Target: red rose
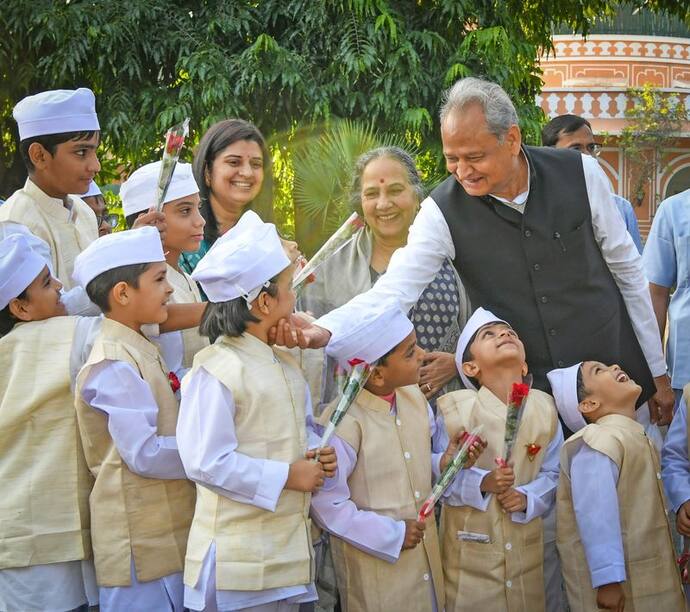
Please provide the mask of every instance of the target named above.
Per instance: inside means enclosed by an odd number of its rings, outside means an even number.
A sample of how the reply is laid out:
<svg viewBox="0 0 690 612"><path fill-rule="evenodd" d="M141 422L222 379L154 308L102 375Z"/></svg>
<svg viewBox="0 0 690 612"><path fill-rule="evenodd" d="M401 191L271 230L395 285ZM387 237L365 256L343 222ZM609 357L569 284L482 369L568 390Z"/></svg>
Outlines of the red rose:
<svg viewBox="0 0 690 612"><path fill-rule="evenodd" d="M348 360L348 364L352 367L353 367L360 364L365 363L362 359L354 358L355 359Z"/></svg>
<svg viewBox="0 0 690 612"><path fill-rule="evenodd" d="M528 394L530 389L528 384L522 383L514 383L512 389L510 397L510 403L516 406L516 407L520 407L525 398Z"/></svg>
<svg viewBox="0 0 690 612"><path fill-rule="evenodd" d="M178 378L174 372L170 371L168 374L168 379L173 393L176 393L180 388L180 382Z"/></svg>

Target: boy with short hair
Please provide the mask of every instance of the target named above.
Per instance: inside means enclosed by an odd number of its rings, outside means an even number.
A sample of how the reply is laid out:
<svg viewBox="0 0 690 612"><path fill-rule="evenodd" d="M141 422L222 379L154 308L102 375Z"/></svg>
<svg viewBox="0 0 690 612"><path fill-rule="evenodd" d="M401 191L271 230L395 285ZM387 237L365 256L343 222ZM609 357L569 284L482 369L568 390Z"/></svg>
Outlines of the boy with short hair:
<svg viewBox="0 0 690 612"><path fill-rule="evenodd" d="M461 473L446 497L441 517L441 538L446 589L446 611L487 609L502 611L545 610L543 529L542 520L553 509L558 471L558 454L563 438L551 396L531 388L520 413L520 421L508 467L496 467L495 459L503 456L508 401L513 385L522 382L528 371L523 344L509 324L480 307L468 321L458 341L456 361L467 389L449 393L436 401L450 436L483 424L488 446L474 467Z"/></svg>
<svg viewBox="0 0 690 612"><path fill-rule="evenodd" d="M144 609L181 611L183 607L182 573L187 537L193 513L195 495L193 485L187 480L177 449L175 435L178 407L167 369L156 347L140 333L142 325L163 323L168 317L167 305L172 289L166 279L166 265L158 230L147 227L108 235L97 240L78 256L73 276L106 315L88 360L78 375L75 396L78 423L87 463L96 480L90 499L93 550L102 610Z"/></svg>
<svg viewBox="0 0 690 612"><path fill-rule="evenodd" d="M595 361L588 361L548 373L559 412L567 427L575 433L563 445L558 496L558 543L570 609L574 612L583 612L598 609L633 609L637 612L664 610L683 610L685 606L666 513L657 451L635 418L635 405L642 389L616 365L608 366Z"/></svg>
<svg viewBox="0 0 690 612"><path fill-rule="evenodd" d="M431 438L437 433L433 413L417 384L424 351L417 345L413 325L395 303L389 302L375 310L362 313L344 336L332 338L325 350L347 370L354 359L374 364L366 384L338 426L333 441L338 460L338 472L333 483L313 496L312 517L331 534L330 541L343 611L424 610L444 610L443 572L434 518L424 522L417 521L419 511L432 487L432 462L437 475L457 450L458 439L446 449L432 448ZM326 408L320 419L325 426L338 401Z"/></svg>
<svg viewBox="0 0 690 612"><path fill-rule="evenodd" d="M15 192L0 209L0 221L8 220L26 225L33 233L48 243L53 257L53 270L66 289L73 287L72 272L76 256L99 236L93 211L79 198L70 194L87 192L91 181L100 168L96 153L100 138L100 128L95 108L95 95L87 87L74 90L45 91L25 98L13 108L13 115L18 124L20 142L19 148L29 176L23 188Z"/></svg>

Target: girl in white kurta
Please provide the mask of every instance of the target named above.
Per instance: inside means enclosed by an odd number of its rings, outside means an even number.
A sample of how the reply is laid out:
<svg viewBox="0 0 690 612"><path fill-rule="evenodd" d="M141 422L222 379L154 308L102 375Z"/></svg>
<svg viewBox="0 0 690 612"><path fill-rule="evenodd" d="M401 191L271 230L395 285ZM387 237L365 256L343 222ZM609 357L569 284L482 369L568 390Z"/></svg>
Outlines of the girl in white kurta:
<svg viewBox="0 0 690 612"><path fill-rule="evenodd" d="M171 299L171 303L200 303L202 299L198 287L189 275L180 268L178 261L182 252L195 252L202 242L205 221L200 212L199 190L192 173L191 164L177 163L172 178L164 199L162 211L165 215L166 229L163 240L163 248L167 265L167 278L174 290ZM121 186L120 195L129 228L133 225L138 215L148 210L156 200L161 162L154 162L137 169ZM198 329L189 329L181 331L162 334L152 340L158 345L166 365L180 380L191 366L194 355L208 344L208 339L200 335Z"/></svg>
<svg viewBox="0 0 690 612"><path fill-rule="evenodd" d="M316 599L309 513L310 493L323 485L324 476L335 471L333 448L322 451L317 463L307 448L317 443L316 437L310 441L307 429L311 416L308 386L295 360L286 352L267 344L268 330L293 311L295 299L291 286L293 269L273 226L250 218L225 234L199 263L193 274L211 302L202 322L201 331L216 342L196 354L192 369L183 381L181 407L177 436L182 461L190 478L197 482L198 497L185 560L185 606L193 610L287 610Z"/></svg>

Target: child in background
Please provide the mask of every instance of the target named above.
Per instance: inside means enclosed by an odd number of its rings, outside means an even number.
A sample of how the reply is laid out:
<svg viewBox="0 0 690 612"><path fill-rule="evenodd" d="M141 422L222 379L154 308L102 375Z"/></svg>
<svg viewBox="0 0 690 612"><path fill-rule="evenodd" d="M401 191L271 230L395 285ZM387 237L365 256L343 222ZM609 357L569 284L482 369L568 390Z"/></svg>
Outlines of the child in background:
<svg viewBox="0 0 690 612"><path fill-rule="evenodd" d="M214 343L196 354L192 369L183 381L180 417L177 430L180 451L187 473L197 484L198 498L185 561L185 606L193 610L238 610L243 609L296 610L300 603L315 601L313 555L308 514L311 495L336 470L334 449L323 449L317 463L314 451L307 452L311 405L307 383L294 358L284 351L267 344L268 330L294 310L295 297L291 287L294 270L273 225L250 221L223 234L196 267L193 276L211 301L199 329Z"/></svg>
<svg viewBox="0 0 690 612"><path fill-rule="evenodd" d="M67 317L61 298L61 283L51 276L44 254L34 250L26 235L13 234L0 242L0 407L0 480L4 486L0 506L0 610L42 611L46 610L65 611L98 603L98 595L91 557L88 499L93 481L85 463L78 434L69 371L72 343L77 317Z"/></svg>
<svg viewBox="0 0 690 612"><path fill-rule="evenodd" d="M79 197L90 207L96 216L99 237L112 233L113 226L110 219L113 216L108 214L106 203L102 193L98 185L92 180L88 191Z"/></svg>
<svg viewBox="0 0 690 612"><path fill-rule="evenodd" d="M146 227L108 235L97 240L78 256L75 265L74 279L85 288L91 300L103 310L105 317L88 359L77 378L75 397L79 429L87 463L96 480L90 498L92 540L101 610L183 610L182 572L187 538L193 512L195 496L193 485L187 480L178 452L175 438L178 404L158 349L141 334L142 325L162 324L168 317L167 303L173 290L166 278L166 265L158 230Z"/></svg>
<svg viewBox="0 0 690 612"><path fill-rule="evenodd" d="M200 212L199 190L192 173L191 164L177 163L165 199L162 211L165 215L166 229L163 239L163 248L167 265L167 280L174 287L171 303L201 303L201 297L195 281L179 267L180 254L197 250L203 238L205 221ZM148 164L136 170L121 186L120 195L128 227L132 227L139 214L150 209L155 201L161 161ZM208 340L200 335L197 328L179 332L164 334L154 340L160 349L166 364L180 379L191 366L194 355L208 344Z"/></svg>
<svg viewBox="0 0 690 612"><path fill-rule="evenodd" d="M575 434L566 441L562 449L558 503L558 543L570 610L574 612L588 612L595 609L630 610L637 612L682 611L685 606L666 513L657 451L636 419L635 406L642 389L616 365L608 366L592 360L548 373L558 409L565 424Z"/></svg>
<svg viewBox="0 0 690 612"><path fill-rule="evenodd" d="M543 525L541 520L553 509L558 475L558 457L563 437L551 396L531 388L524 405L508 467L496 467L495 458L503 456L508 399L514 383L522 383L528 371L523 344L509 324L480 307L468 321L458 341L456 361L467 389L453 392L439 398L437 404L449 435L453 436L483 424L488 446L474 467L461 473L447 496L442 510L441 535L447 611L471 611L481 609L514 612L545 610Z"/></svg>
<svg viewBox="0 0 690 612"><path fill-rule="evenodd" d="M432 411L418 384L424 351L417 345L413 325L393 301L374 311L363 312L344 336L331 338L326 350L347 371L353 360L374 364L366 384L338 426L334 440L339 465L336 479L312 498L312 513L318 523L329 533L342 609L346 612L397 610L444 610L443 574L434 517L424 522L417 521L419 510L431 491L432 469L437 476L458 450L457 440L447 448L431 448L437 429ZM326 426L338 400L326 408L320 420ZM482 449L478 442L471 450L473 461Z"/></svg>

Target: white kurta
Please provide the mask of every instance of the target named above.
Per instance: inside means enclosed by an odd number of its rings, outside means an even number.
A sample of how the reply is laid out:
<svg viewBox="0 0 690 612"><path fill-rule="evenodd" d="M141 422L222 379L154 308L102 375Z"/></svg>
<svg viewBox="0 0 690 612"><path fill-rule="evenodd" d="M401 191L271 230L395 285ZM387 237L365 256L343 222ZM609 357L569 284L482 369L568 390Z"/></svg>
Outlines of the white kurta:
<svg viewBox="0 0 690 612"><path fill-rule="evenodd" d="M177 427L177 443L188 477L199 484L235 501L253 505L273 512L287 480L289 463L248 456L236 451L238 445L234 425L235 405L231 391L202 367L185 381ZM205 557L197 585L192 588L185 585L184 605L193 610L210 610L233 611L281 601L290 604L306 603L317 599L315 587L311 584L255 591L215 590L215 542ZM309 389L306 384L305 414L310 448L318 445L319 439L314 430ZM203 404L203 411L191 408Z"/></svg>
<svg viewBox="0 0 690 612"><path fill-rule="evenodd" d="M93 606L99 603L93 560L83 560L0 570L0 609L4 612L63 612L77 608L85 604Z"/></svg>
<svg viewBox="0 0 690 612"><path fill-rule="evenodd" d="M108 430L121 457L131 471L141 476L160 479L175 479L186 478L174 436L157 436L157 423L158 407L150 387L130 364L119 361L105 360L92 368L82 387L82 398L94 409L101 410L108 415ZM135 570L132 565L131 576L131 585L127 587L100 587L100 606L102 610L141 610L167 612L181 612L183 608L183 585L181 572L143 583L136 580Z"/></svg>
<svg viewBox="0 0 690 612"><path fill-rule="evenodd" d="M687 418L687 407L684 399L681 399L677 410L668 431L663 448L661 458L662 474L665 490L671 507L676 514L681 506L690 499L690 461L688 457Z"/></svg>
<svg viewBox="0 0 690 612"><path fill-rule="evenodd" d="M618 466L610 458L583 443L572 457L570 471L573 507L580 535L590 572L593 589L605 584L626 581L624 553L617 490L619 473Z"/></svg>

